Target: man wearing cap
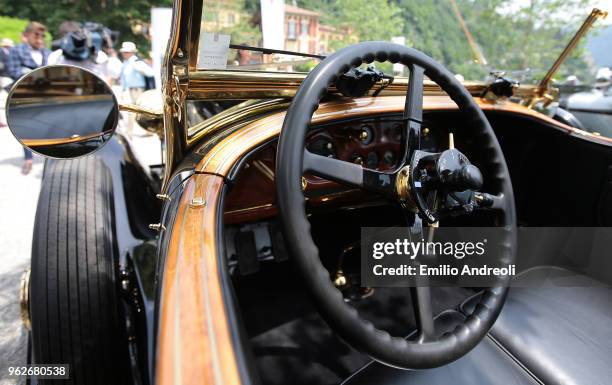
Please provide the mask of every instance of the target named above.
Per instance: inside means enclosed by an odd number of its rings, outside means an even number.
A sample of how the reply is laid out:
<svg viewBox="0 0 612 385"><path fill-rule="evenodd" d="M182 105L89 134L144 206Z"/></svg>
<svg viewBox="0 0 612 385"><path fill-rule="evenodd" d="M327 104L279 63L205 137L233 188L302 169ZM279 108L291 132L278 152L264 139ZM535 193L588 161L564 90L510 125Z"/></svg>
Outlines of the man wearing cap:
<svg viewBox="0 0 612 385"><path fill-rule="evenodd" d="M26 26L22 34L24 43L10 49L7 71L9 76L16 81L22 76L36 68L47 65L47 61L50 51L46 48L44 39L47 28L42 24L31 20ZM31 171L32 165L32 152L28 149L24 147L25 161L21 171L25 175Z"/></svg>
<svg viewBox="0 0 612 385"><path fill-rule="evenodd" d="M121 72L120 79L123 91L128 94L131 103L135 103L140 95L144 92L146 84L145 77L149 77L154 76L154 72L150 66L136 56L137 51L136 46L133 42L122 42L120 52L124 60ZM131 139L134 123L134 118L133 114L129 114L126 134Z"/></svg>

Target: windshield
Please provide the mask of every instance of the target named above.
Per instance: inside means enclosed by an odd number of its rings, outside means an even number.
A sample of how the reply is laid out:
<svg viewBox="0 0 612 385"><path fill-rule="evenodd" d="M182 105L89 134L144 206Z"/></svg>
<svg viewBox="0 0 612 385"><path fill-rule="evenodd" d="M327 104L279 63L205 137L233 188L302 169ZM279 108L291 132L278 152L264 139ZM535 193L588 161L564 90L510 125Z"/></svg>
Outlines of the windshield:
<svg viewBox="0 0 612 385"><path fill-rule="evenodd" d="M371 40L387 40L415 48L426 53L466 80L484 80L493 71L504 71L508 76L525 83L532 83L541 79L590 11L593 2L581 0L517 0L513 1L493 0L482 1L468 0L411 1L405 0L300 0L296 1L268 0L204 0L198 66L202 69L230 69L299 72L307 72L319 62L318 58L294 56L281 52L272 54L246 49L242 46L249 46L323 56L352 43ZM593 57L598 56L587 49L587 42L597 33L590 33L578 46L556 75L556 82L593 83L599 65ZM405 75L405 68L387 63L377 63L377 67L389 74ZM225 46L230 46L220 57L218 50Z"/></svg>

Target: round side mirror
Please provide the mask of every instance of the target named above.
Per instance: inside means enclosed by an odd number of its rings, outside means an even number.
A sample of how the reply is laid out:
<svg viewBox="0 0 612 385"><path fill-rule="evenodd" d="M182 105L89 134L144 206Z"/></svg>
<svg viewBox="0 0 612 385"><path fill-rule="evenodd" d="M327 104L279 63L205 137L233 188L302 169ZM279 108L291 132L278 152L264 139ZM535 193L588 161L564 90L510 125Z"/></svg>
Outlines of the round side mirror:
<svg viewBox="0 0 612 385"><path fill-rule="evenodd" d="M78 67L66 65L40 67L30 72L17 81L10 91L6 104L7 122L13 134L22 144L40 155L57 158L74 158L89 154L101 148L112 136L118 123L119 111L118 103L109 85L92 72Z"/></svg>

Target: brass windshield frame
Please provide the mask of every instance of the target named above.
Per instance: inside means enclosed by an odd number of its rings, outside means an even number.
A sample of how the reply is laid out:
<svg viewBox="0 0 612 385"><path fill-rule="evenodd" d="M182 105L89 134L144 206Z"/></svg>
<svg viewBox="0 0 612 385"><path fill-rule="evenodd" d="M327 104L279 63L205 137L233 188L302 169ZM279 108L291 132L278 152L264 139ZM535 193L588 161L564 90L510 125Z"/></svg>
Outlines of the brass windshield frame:
<svg viewBox="0 0 612 385"><path fill-rule="evenodd" d="M164 153L165 173L162 185L162 192L167 189L169 180L187 151L198 141L209 133L218 130L221 122L212 121L188 127L185 111L187 100L214 100L291 99L308 73L259 71L239 69L213 70L197 69L200 28L202 16L203 0L175 0L171 33L162 71L162 86L164 101L164 119L166 148ZM537 85L522 85L515 90L515 98L523 100L524 105L533 106L537 101L554 99L554 93L550 86L552 75L571 51L579 38L583 36L597 18L604 17L606 12L595 9L557 60L545 78ZM409 78L397 76L391 84L384 80L375 85L368 95L392 96L405 94ZM487 82L462 82L474 97L483 95L487 88ZM439 95L443 92L435 83L425 80L424 95ZM230 124L231 120L224 119L223 123ZM335 93L338 91L331 87L330 92ZM252 107L248 114L256 113Z"/></svg>

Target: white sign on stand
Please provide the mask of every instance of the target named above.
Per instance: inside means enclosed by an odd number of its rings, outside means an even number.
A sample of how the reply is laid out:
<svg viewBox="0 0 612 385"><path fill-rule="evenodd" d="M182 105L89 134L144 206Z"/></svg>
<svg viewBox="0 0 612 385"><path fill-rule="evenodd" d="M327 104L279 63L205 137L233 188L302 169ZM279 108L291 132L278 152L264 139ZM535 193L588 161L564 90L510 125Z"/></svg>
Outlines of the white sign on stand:
<svg viewBox="0 0 612 385"><path fill-rule="evenodd" d="M260 0L261 10L263 47L273 49L284 50L285 34L285 24L284 20L285 16L285 7L284 0Z"/></svg>
<svg viewBox="0 0 612 385"><path fill-rule="evenodd" d="M172 8L167 8L155 7L151 9L151 24L150 28L151 40L151 53L155 75L156 89L161 90L161 69L166 49L170 36L170 31L172 24Z"/></svg>

